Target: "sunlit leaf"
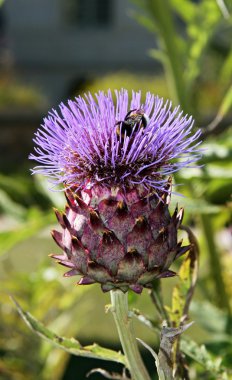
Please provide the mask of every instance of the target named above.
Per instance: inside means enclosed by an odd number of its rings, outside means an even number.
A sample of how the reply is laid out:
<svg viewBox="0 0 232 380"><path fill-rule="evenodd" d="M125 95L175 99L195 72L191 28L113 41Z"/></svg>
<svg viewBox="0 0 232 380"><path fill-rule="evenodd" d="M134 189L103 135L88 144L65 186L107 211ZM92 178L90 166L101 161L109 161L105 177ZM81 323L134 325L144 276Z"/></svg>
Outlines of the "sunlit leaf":
<svg viewBox="0 0 232 380"><path fill-rule="evenodd" d="M197 9L197 5L192 2L193 1L185 0L171 0L171 3L174 9L174 10L184 21L189 22L193 19L196 13Z"/></svg>
<svg viewBox="0 0 232 380"><path fill-rule="evenodd" d="M197 278L198 270L198 262L199 250L197 241L195 237L190 228L181 225L181 229L187 232L189 241L191 245L189 253L183 262L179 270L179 280L178 284L174 287L172 295L172 307L167 309L169 313L170 318L174 326L179 326L188 316L189 308L190 304L195 288Z"/></svg>
<svg viewBox="0 0 232 380"><path fill-rule="evenodd" d="M79 341L73 338L67 338L59 336L52 331L47 328L40 322L36 319L29 313L24 311L16 301L12 297L12 299L16 306L19 313L28 326L37 334L41 337L45 339L56 346L74 355L79 356L92 358L111 361L117 362L126 365L125 356L120 352L118 352L102 347L95 343L91 345L86 346L82 346Z"/></svg>

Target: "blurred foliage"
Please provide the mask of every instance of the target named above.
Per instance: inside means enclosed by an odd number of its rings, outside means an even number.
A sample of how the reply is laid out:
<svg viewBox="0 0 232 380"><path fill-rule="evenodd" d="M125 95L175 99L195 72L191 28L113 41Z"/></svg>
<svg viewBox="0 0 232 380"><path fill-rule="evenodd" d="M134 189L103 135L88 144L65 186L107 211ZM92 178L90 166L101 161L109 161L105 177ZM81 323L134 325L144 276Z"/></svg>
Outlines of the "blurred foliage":
<svg viewBox="0 0 232 380"><path fill-rule="evenodd" d="M231 28L232 22L231 11L231 2L204 0L194 2L190 0L132 0L132 2L138 6L139 11L135 10L133 14L137 21L155 35L154 36L157 42L157 47L150 50L151 56L163 65L171 97L176 104L181 104L185 111L193 112L197 117L204 109L204 104L209 96L210 103L218 107L223 96L226 92L231 83ZM222 11L222 3L228 14L228 18ZM203 101L203 108L201 102L198 102L198 95ZM200 89L202 85L206 92L201 93Z"/></svg>
<svg viewBox="0 0 232 380"><path fill-rule="evenodd" d="M185 210L184 224L191 226L199 241L200 249L200 260L199 277L193 302L190 306L190 318L196 322L187 333L180 346L186 357L191 379L232 379L232 339L232 246L231 227L232 203L231 192L232 166L231 109L232 47L231 42L232 6L230 1L220 1L202 0L194 2L189 0L135 0L140 12L134 12L134 17L154 35L154 46L148 53L163 65L164 76L138 75L126 72L113 73L94 80L87 90L92 92L123 87L130 89L154 92L173 99L174 103L180 103L187 112L192 112L198 123L203 125L204 150L201 162L202 168L186 169L176 174L174 190L186 196L173 195L172 208L178 202ZM0 174L0 277L1 281L0 328L0 378L6 380L58 380L63 378L68 364L68 357L66 353L37 338L20 319L14 306L8 297L10 293L18 300L24 309L28 310L53 331L60 335L89 339L89 345L96 336L107 340L113 329L106 318L102 323L103 305L107 298L92 288L79 287L74 289L68 280L62 278L62 270L43 257L54 248L49 238L49 230L55 221L51 206L63 208L64 198L62 193L48 191L49 184L40 177L31 178L24 173L11 176ZM2 77L0 89L0 108L11 105L36 107L44 101L38 93L21 85L8 83ZM161 296L165 305L173 311L171 288L177 297L179 318L183 308L183 299L189 285L181 263L187 263L180 259L179 269L182 274L176 279L167 279L162 282ZM157 333L159 318L144 292L142 298L130 293L130 306L143 309L144 316L137 310L134 316L148 329L149 344L154 345L155 337L150 335L150 328ZM187 241L186 234L181 232L180 236ZM211 117L211 122L207 125L205 119ZM93 314L98 323L93 323Z"/></svg>
<svg viewBox="0 0 232 380"><path fill-rule="evenodd" d="M14 113L17 109L19 110L23 108L28 109L28 107L32 107L32 109L43 109L47 106L48 102L46 98L43 94L39 92L38 88L35 88L24 85L9 79L7 74L4 78L0 76L0 110L10 108L10 109L14 108Z"/></svg>
<svg viewBox="0 0 232 380"><path fill-rule="evenodd" d="M142 99L145 100L145 95L147 91L158 94L162 97L168 97L168 89L165 83L163 76L146 75L144 74L139 75L135 74L125 71L119 71L117 72L111 73L101 77L93 79L86 90L92 92L90 93L95 93L99 91L99 89L103 91L108 91L109 87L112 91L115 89L126 88L129 92L133 90L136 91L141 91ZM82 96L85 91L81 93Z"/></svg>

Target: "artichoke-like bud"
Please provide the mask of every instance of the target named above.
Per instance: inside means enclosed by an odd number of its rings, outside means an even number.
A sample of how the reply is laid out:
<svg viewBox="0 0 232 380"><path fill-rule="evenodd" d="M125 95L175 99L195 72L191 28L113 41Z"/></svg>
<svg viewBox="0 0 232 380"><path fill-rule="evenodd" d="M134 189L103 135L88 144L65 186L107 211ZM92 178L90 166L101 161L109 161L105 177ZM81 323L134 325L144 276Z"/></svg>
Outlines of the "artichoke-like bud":
<svg viewBox="0 0 232 380"><path fill-rule="evenodd" d="M177 107L171 112L171 104L148 93L144 105L140 100L140 93L133 93L130 105L128 107L128 94L124 89L116 93L116 106L110 91L106 94L99 92L94 99L90 94L69 102L69 106L60 105L61 116L54 110L36 134L37 154L29 156L43 164L35 168L33 172L39 172L52 177L55 184L63 183L67 200L67 205L64 213L54 210L62 231L53 231L52 236L63 251L63 255L50 255L70 270L64 276L81 275L78 284L85 285L100 282L103 292L118 288L125 292L130 288L139 294L144 287L150 287L155 278L169 277L175 275L169 268L173 261L188 250L189 246L182 247L177 238L177 231L182 221L184 211L176 209L171 217L169 210L169 204L171 196L172 173L195 162L199 154L196 141L200 134L200 130L190 137L193 123L191 117L183 116Z"/></svg>
<svg viewBox="0 0 232 380"><path fill-rule="evenodd" d="M169 277L176 274L168 269L173 261L188 250L189 246L181 247L181 242L177 243L177 230L181 223L183 216L183 208L178 212L177 207L171 217L168 208L166 192L162 200L154 196L146 196L143 190L138 187L124 194L118 189L105 189L98 186L89 190L75 193L70 191L66 192L68 204L64 213L56 212L57 219L62 228L62 232L53 231L52 235L57 244L63 249L63 255L51 255L61 264L71 269L64 276L82 275L78 284L84 285L99 282L103 291L108 291L114 288L119 288L125 292L130 288L139 294L144 287L150 287L154 278Z"/></svg>

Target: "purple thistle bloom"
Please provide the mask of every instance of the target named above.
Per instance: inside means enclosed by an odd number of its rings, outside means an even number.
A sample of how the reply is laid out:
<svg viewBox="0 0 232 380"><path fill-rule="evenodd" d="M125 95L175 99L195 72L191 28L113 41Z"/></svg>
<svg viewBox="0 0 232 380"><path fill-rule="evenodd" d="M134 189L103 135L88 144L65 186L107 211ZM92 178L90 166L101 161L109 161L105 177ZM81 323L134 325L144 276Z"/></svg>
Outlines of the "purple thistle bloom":
<svg viewBox="0 0 232 380"><path fill-rule="evenodd" d="M165 102L157 96L147 92L145 103L141 104L141 92L132 92L132 99L128 100L128 91L123 90L115 91L116 97L115 105L110 89L107 94L100 92L94 97L89 93L84 98L80 96L74 101L69 101L67 106L62 103L59 112L52 110L42 126L36 133L34 141L37 145L35 149L36 154L31 154L29 158L38 161L41 165L34 168L33 173L39 173L51 177L53 185L64 184L66 188L73 187L84 189L99 184L109 188L116 186L124 190L141 184L144 188L154 190L158 193L165 191L168 176L182 168L191 166L199 157L198 143L196 142L200 135L199 129L195 134L191 135L193 124L192 118L180 112L179 107L171 109L172 105L170 101Z"/></svg>
<svg viewBox="0 0 232 380"><path fill-rule="evenodd" d="M171 101L164 104L162 99L147 92L145 104L141 104L141 94L133 92L129 102L127 90L116 91L116 104L114 104L111 92L105 93L99 92L94 99L90 93L73 101L69 101L68 106L60 104L60 114L53 110L44 121L44 125L37 131L34 141L38 145L35 149L37 155L30 155L31 159L37 160L41 165L34 168L33 173L41 173L52 178L53 185L64 184L67 203L64 212L54 211L62 231L53 231L52 236L64 254L51 256L62 265L70 269L64 276L81 276L77 284L84 285L100 283L103 291L108 291L116 288L126 292L129 288L138 293L145 287L151 287L154 279L176 275L169 268L173 261L188 251L191 246L182 246L182 241L178 242L177 233L183 218L183 209L176 209L171 217L168 206L170 200L171 184L171 174L179 169L192 165L199 157L198 143L199 131L191 135L193 123L192 118L179 112L179 106L171 111Z"/></svg>

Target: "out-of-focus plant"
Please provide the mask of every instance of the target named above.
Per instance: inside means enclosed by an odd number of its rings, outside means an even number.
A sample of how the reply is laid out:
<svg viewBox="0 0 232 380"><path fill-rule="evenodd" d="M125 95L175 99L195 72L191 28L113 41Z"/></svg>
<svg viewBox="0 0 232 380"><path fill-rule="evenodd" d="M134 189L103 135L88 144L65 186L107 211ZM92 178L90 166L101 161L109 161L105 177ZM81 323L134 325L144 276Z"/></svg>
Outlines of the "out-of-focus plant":
<svg viewBox="0 0 232 380"><path fill-rule="evenodd" d="M129 91L141 91L142 100L144 101L146 92L149 91L152 93L155 92L159 94L159 96L166 98L168 97L168 88L163 75L152 75L142 74L138 77L136 74L129 71L122 70L120 71L114 72L106 74L103 76L92 79L85 90L80 94L83 95L85 91L89 91L92 93L96 93L100 89L103 91L107 92L109 88L116 89L125 88ZM77 92L76 95L80 95Z"/></svg>
<svg viewBox="0 0 232 380"><path fill-rule="evenodd" d="M5 78L1 78L1 73L0 75L0 110L8 109L10 108L11 112L13 106L15 111L18 110L23 109L28 111L28 109L38 110L43 109L49 104L44 94L37 89L30 87L24 85Z"/></svg>
<svg viewBox="0 0 232 380"><path fill-rule="evenodd" d="M132 0L140 9L139 13L134 13L135 18L154 35L157 42L157 48L149 50L153 58L160 61L163 66L172 98L176 103L180 103L188 111L194 110L194 93L197 93L197 88L201 82L214 81L219 95L216 99L221 103L222 96L230 86L231 78L231 69L229 63L231 60L230 44L231 20L231 4L224 3L225 7L230 7L226 18L218 1L202 0L196 3L190 0L142 0L140 1ZM223 44L224 51L222 58L218 52L218 60L214 58L217 52L216 47ZM210 59L213 59L214 66L210 66ZM218 76L216 69L220 71L222 75ZM202 104L197 105L201 108ZM200 113L200 109L196 110Z"/></svg>
<svg viewBox="0 0 232 380"><path fill-rule="evenodd" d="M146 0L138 1L134 1L141 11L134 13L136 19L153 34L157 42L157 48L150 51L151 56L162 63L170 91L175 102L179 102L186 111L195 113L197 119L202 121L202 116L206 116L204 108L204 101L212 91L209 86L208 94L201 95L201 83L213 83L216 90L213 94L217 101L217 109L214 103L217 112L211 113L212 122L207 126L203 126L203 138L207 136L206 154L202 161L203 166L206 162L207 165L194 176L188 175L187 179L182 178L185 184L185 189L189 188L188 194L193 198L210 199L207 195L214 192L215 186L219 187L223 193L220 197L218 211L208 216L199 207L199 212L203 234L204 246L208 253L212 279L215 286L217 303L227 309L229 314L231 309L229 297L223 278L223 272L218 248L216 248L214 224L219 215L225 213L224 222L229 220L227 208L230 207L230 199L229 180L231 173L231 145L228 132L221 145L215 144L211 138L214 134L222 132L231 126L231 107L232 103L231 80L231 43L230 38L232 27L231 2L205 0L195 3L189 0ZM211 203L218 203L215 198L211 197ZM221 45L223 49L223 55L218 52ZM220 152L224 149L223 162ZM201 102L195 102L200 96ZM210 59L214 62L212 66ZM209 164L211 155L211 166Z"/></svg>

